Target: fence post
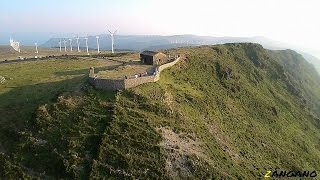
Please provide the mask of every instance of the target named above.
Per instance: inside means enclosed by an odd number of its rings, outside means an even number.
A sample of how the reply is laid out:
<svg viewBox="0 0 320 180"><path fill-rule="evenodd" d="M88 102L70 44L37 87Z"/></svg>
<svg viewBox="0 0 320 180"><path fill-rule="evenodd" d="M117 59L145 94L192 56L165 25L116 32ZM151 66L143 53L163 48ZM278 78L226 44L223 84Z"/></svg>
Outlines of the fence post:
<svg viewBox="0 0 320 180"><path fill-rule="evenodd" d="M90 67L89 76L89 77L94 78L94 67Z"/></svg>

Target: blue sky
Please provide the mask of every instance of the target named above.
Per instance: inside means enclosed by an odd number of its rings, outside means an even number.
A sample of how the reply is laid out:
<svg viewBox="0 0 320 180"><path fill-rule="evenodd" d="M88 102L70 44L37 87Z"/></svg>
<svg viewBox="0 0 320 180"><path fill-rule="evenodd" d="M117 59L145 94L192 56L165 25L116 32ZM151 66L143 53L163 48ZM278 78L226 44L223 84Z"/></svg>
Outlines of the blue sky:
<svg viewBox="0 0 320 180"><path fill-rule="evenodd" d="M107 28L112 29L118 29L119 34L158 34L162 35L187 34L219 36L262 36L288 43L320 51L320 21L317 19L320 17L319 4L318 0L157 0L90 0L86 1L82 0L70 0L66 1L58 0L2 0L0 4L0 38L2 32L49 32L57 34L70 33L84 34L87 33L101 33L106 32Z"/></svg>
<svg viewBox="0 0 320 180"><path fill-rule="evenodd" d="M129 0L115 1L91 0L93 1L75 0L64 1L62 0L56 0L52 1L46 0L6 0L0 4L0 21L1 25L0 32L72 32L76 31L80 32L84 32L88 31L93 32L99 32L103 31L107 25L112 26L120 25L125 22L130 24L129 19L134 10L142 4L146 4L147 1L135 1L135 3Z"/></svg>

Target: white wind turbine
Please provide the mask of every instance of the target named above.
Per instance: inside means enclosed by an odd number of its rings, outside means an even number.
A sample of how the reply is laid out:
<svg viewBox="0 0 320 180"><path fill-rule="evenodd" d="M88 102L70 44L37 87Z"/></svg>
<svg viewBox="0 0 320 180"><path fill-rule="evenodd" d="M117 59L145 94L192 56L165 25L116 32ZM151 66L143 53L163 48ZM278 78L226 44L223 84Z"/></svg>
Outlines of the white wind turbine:
<svg viewBox="0 0 320 180"><path fill-rule="evenodd" d="M99 40L99 36L96 36L97 45L97 49L98 53L100 53Z"/></svg>
<svg viewBox="0 0 320 180"><path fill-rule="evenodd" d="M114 35L117 31L116 29L113 33L109 30L108 30L111 38L112 44L111 45L112 53L114 53Z"/></svg>
<svg viewBox="0 0 320 180"><path fill-rule="evenodd" d="M61 50L62 46L61 48L62 45L61 38L59 42L60 52L62 52L62 48Z"/></svg>
<svg viewBox="0 0 320 180"><path fill-rule="evenodd" d="M77 44L78 52L80 52L79 43L79 36L77 36L76 40Z"/></svg>
<svg viewBox="0 0 320 180"><path fill-rule="evenodd" d="M87 36L84 38L85 40L86 45L87 55L89 55L88 42L88 36Z"/></svg>
<svg viewBox="0 0 320 180"><path fill-rule="evenodd" d="M16 41L14 41L10 36L10 46L16 51L20 53L21 52L20 47L20 43Z"/></svg>
<svg viewBox="0 0 320 180"><path fill-rule="evenodd" d="M35 43L36 52L34 53L38 54L38 45L39 44Z"/></svg>
<svg viewBox="0 0 320 180"><path fill-rule="evenodd" d="M73 51L72 46L72 39L71 38L69 39L70 43L70 51L72 52Z"/></svg>
<svg viewBox="0 0 320 180"><path fill-rule="evenodd" d="M20 42L17 42L18 50L19 53L21 53L20 44Z"/></svg>
<svg viewBox="0 0 320 180"><path fill-rule="evenodd" d="M63 44L64 42L64 46L65 52L67 51L66 44L67 41L64 39Z"/></svg>

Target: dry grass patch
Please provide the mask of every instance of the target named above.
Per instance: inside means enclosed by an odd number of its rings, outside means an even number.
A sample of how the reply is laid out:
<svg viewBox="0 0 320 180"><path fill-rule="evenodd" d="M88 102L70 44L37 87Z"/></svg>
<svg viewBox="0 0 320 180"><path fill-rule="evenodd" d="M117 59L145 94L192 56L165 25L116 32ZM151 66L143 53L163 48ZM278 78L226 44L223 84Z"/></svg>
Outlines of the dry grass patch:
<svg viewBox="0 0 320 180"><path fill-rule="evenodd" d="M121 66L115 69L111 70L101 71L97 73L97 77L104 78L122 79L123 78L126 76L130 77L131 76L142 74L143 74L153 67L150 65L124 65L126 66Z"/></svg>
<svg viewBox="0 0 320 180"><path fill-rule="evenodd" d="M168 174L172 175L174 177L184 176L185 177L192 177L192 173L190 167L190 163L193 163L190 157L193 156L203 159L208 159L202 147L203 143L194 134L180 133L175 133L172 129L165 127L155 129L163 136L163 140L160 144L165 150L167 155L166 164L165 168Z"/></svg>

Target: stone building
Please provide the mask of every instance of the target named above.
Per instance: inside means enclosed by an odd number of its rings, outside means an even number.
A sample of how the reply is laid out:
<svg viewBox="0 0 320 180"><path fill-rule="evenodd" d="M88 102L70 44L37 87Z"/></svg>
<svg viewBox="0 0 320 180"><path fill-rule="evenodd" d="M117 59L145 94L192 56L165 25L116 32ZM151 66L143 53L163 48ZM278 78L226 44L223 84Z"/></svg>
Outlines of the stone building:
<svg viewBox="0 0 320 180"><path fill-rule="evenodd" d="M161 65L167 63L168 60L167 55L163 54L165 53L150 51L144 51L140 53L140 59L142 63L150 65Z"/></svg>

